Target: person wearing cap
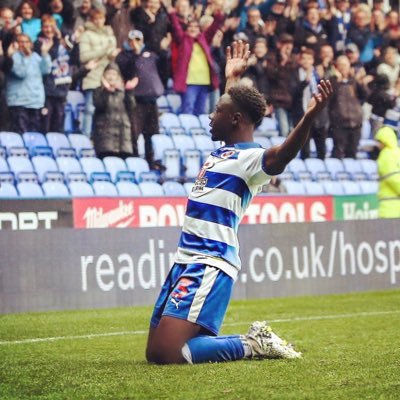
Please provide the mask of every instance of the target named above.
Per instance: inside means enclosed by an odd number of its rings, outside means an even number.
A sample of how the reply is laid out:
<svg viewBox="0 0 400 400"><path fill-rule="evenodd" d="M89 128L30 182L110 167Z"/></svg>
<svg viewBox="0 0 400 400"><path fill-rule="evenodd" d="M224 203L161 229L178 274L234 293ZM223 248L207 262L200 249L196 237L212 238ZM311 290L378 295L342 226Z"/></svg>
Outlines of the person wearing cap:
<svg viewBox="0 0 400 400"><path fill-rule="evenodd" d="M133 151L134 156L139 157L137 141L140 134L142 133L145 141L145 157L151 169L159 169L160 164L155 162L151 136L159 132L157 97L158 99L164 92L164 87L161 80L160 73L161 65L167 63L168 57L167 49L171 40L168 36L161 41L161 47L164 51L158 55L154 52L148 50L144 43L144 36L142 32L138 30L131 30L121 52L116 58L116 62L120 68L124 80L134 95L136 100L136 109L131 115L131 128Z"/></svg>
<svg viewBox="0 0 400 400"><path fill-rule="evenodd" d="M380 150L377 162L379 178L379 186L378 193L379 205L378 214L380 218L400 218L400 150L395 132L391 127L384 127L380 128L375 136L375 140L378 142Z"/></svg>
<svg viewBox="0 0 400 400"><path fill-rule="evenodd" d="M95 112L93 122L93 143L97 156L102 159L107 156L116 156L124 159L132 155L132 150L131 131L129 115L133 112L135 105L135 100L131 91L126 90L118 65L113 62L105 67L101 82L101 86L95 89L93 96L93 101L95 108Z"/></svg>

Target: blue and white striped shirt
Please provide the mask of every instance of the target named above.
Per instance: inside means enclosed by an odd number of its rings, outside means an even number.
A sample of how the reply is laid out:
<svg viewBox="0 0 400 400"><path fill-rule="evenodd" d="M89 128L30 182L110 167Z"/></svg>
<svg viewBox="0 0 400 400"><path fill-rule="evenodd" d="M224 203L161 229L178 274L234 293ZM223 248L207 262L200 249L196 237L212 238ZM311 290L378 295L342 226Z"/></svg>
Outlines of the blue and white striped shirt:
<svg viewBox="0 0 400 400"><path fill-rule="evenodd" d="M211 153L201 169L188 200L186 213L181 236L178 247L176 262L185 264L190 263L202 263L220 268L235 280L241 267L239 255L239 245L237 236L238 226L252 199L271 178L263 169L265 149L256 143L250 142L236 144L232 146L224 146Z"/></svg>

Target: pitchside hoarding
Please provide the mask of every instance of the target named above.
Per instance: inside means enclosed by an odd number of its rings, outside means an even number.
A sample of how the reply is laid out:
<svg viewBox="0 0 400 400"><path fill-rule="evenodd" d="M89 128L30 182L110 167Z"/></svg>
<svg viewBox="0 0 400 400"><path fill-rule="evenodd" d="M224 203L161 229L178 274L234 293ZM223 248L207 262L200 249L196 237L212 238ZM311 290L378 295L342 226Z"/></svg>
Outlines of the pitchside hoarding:
<svg viewBox="0 0 400 400"><path fill-rule="evenodd" d="M187 199L183 197L158 198L90 198L73 200L74 220L74 227L76 228L149 227L182 226L184 217ZM242 224L261 224L285 222L306 222L329 221L333 220L333 198L329 196L259 196L254 198L242 220Z"/></svg>
<svg viewBox="0 0 400 400"><path fill-rule="evenodd" d="M1 199L0 204L0 230L33 230L50 229L73 226L72 215L72 200L68 199L62 200L51 200L47 199L39 200L28 200L22 199L14 200Z"/></svg>
<svg viewBox="0 0 400 400"><path fill-rule="evenodd" d="M180 232L178 227L160 228L126 229L70 229L42 230L34 232L0 231L0 251L2 255L0 270L0 313L64 309L79 309L153 304L172 263ZM400 287L400 238L397 220L377 220L373 221L352 221L258 225L242 225L239 231L243 269L237 280L234 297L239 299L321 294L383 289Z"/></svg>

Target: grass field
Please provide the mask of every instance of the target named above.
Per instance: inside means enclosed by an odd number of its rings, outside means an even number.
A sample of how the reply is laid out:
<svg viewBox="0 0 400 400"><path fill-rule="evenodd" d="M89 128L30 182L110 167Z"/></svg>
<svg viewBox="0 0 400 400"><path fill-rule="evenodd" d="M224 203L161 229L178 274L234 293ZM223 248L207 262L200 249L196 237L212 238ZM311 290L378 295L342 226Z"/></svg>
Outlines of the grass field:
<svg viewBox="0 0 400 400"><path fill-rule="evenodd" d="M253 320L268 318L277 333L295 343L304 356L302 360L278 360L248 361L220 364L165 366L148 365L143 357L150 307L5 315L0 316L0 399L221 399L400 399L400 290L381 292L326 296L243 301L231 304L221 333L244 333Z"/></svg>

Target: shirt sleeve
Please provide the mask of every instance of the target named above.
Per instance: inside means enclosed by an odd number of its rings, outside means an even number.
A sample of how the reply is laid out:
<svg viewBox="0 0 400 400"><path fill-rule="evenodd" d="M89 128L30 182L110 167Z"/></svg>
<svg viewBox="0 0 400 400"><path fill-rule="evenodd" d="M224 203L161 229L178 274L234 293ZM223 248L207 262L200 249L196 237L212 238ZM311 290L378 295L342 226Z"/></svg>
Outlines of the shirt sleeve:
<svg viewBox="0 0 400 400"><path fill-rule="evenodd" d="M271 177L265 172L263 168L264 158L265 149L261 148L252 149L241 151L239 154L239 158L240 166L249 185L261 185L265 184L269 181Z"/></svg>

